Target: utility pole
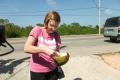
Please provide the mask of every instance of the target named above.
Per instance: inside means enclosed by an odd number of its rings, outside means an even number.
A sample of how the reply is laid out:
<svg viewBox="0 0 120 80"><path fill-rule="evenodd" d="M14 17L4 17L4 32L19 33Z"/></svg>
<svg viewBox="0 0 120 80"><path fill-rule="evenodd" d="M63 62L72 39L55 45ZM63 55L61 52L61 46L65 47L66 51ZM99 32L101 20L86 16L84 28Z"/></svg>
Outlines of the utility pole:
<svg viewBox="0 0 120 80"><path fill-rule="evenodd" d="M101 16L100 17L101 13L100 11L102 10L100 10L101 8L101 6L100 2L101 4L100 0L99 0L99 4L98 11L98 18L99 24L98 22L99 26L99 36L101 33L101 18L100 20Z"/></svg>

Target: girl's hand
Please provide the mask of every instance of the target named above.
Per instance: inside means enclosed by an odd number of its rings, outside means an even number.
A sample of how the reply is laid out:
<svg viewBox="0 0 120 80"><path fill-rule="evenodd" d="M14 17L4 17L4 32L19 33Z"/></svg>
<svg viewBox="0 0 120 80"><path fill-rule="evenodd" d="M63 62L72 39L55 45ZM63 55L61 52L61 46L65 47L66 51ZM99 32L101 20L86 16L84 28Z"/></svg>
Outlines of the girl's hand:
<svg viewBox="0 0 120 80"><path fill-rule="evenodd" d="M55 58L56 57L61 55L59 55L60 53L59 52L55 51L52 55L51 53L51 56L54 60Z"/></svg>

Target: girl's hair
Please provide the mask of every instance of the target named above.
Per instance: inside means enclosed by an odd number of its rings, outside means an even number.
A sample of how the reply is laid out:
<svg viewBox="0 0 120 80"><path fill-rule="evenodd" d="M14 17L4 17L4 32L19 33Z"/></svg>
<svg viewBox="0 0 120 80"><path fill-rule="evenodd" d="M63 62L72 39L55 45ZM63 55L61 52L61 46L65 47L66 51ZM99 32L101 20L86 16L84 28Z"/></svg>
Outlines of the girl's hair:
<svg viewBox="0 0 120 80"><path fill-rule="evenodd" d="M55 20L56 22L60 22L61 20L60 21L60 16L58 12L54 11L50 11L52 12L48 12L45 17L44 22L45 27L47 27L49 21L51 20Z"/></svg>

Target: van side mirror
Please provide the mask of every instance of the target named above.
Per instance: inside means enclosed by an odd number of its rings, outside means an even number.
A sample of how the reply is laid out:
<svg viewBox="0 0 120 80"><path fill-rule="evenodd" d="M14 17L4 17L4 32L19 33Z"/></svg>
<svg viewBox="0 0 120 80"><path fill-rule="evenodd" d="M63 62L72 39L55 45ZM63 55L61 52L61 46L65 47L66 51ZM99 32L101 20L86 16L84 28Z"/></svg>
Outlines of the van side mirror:
<svg viewBox="0 0 120 80"><path fill-rule="evenodd" d="M5 26L1 25L0 26L0 44L5 42L6 38L5 40Z"/></svg>

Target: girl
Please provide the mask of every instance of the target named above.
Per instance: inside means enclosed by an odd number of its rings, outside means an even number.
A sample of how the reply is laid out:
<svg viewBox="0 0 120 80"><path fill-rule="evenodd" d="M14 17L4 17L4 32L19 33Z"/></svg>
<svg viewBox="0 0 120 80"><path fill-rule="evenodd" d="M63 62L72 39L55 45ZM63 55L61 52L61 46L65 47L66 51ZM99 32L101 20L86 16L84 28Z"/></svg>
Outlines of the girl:
<svg viewBox="0 0 120 80"><path fill-rule="evenodd" d="M58 33L56 32L55 31L59 25L60 21L60 15L55 11L51 11L53 12L48 12L46 16L45 15L44 24L43 26L37 26L32 29L24 46L24 51L28 53L31 53L30 64L29 63L30 67L30 70L31 80L58 80L58 75L56 74L57 72L57 65L55 63L53 58L58 54L59 54L59 47L61 43L60 37Z"/></svg>

